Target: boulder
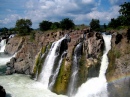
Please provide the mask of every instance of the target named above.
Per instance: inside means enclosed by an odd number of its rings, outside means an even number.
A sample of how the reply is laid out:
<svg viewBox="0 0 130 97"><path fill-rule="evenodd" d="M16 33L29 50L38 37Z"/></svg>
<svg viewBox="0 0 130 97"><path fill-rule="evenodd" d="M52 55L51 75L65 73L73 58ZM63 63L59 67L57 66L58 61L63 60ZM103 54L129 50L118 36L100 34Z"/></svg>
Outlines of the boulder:
<svg viewBox="0 0 130 97"><path fill-rule="evenodd" d="M0 85L0 97L6 97L6 93L4 88L2 88L4 87Z"/></svg>
<svg viewBox="0 0 130 97"><path fill-rule="evenodd" d="M24 38L20 37L22 38L18 37L12 37L14 38L10 38L7 43L5 49L5 53L13 55L14 54L21 48L24 41Z"/></svg>

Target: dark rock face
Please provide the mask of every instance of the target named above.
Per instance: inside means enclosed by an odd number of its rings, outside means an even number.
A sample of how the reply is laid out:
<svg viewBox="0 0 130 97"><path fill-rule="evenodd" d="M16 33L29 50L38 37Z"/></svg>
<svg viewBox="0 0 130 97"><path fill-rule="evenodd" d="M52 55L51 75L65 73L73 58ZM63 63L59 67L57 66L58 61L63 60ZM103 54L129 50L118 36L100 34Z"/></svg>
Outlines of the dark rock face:
<svg viewBox="0 0 130 97"><path fill-rule="evenodd" d="M4 87L0 85L0 97L6 97L6 93L4 88L2 88Z"/></svg>
<svg viewBox="0 0 130 97"><path fill-rule="evenodd" d="M118 34L117 33L116 38L115 44L119 44L117 43L121 42L122 37L123 38L121 34Z"/></svg>
<svg viewBox="0 0 130 97"><path fill-rule="evenodd" d="M130 27L127 31L127 34L126 32L128 43L130 39Z"/></svg>

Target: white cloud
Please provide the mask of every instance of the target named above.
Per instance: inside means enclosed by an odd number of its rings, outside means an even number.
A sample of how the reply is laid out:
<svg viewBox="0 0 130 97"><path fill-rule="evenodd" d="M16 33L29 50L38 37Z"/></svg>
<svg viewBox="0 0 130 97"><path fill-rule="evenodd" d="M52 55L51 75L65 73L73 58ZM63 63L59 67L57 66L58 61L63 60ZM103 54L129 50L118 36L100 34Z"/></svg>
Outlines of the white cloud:
<svg viewBox="0 0 130 97"><path fill-rule="evenodd" d="M24 2L24 10L22 10L22 13L19 13L19 9L18 11L13 11L12 15L11 13L2 20L1 18L0 22L0 26L1 26L3 22L3 24L8 24L13 25L11 23L15 24L16 20L22 18L27 18L31 19L33 23L33 27L36 28L37 28L39 23L43 20L48 20L53 22L54 21L59 21L63 19L64 18L68 18L73 19L73 21L77 24L83 23L88 24L92 18L100 19L101 22L107 22L112 18L117 17L119 13L118 14L119 7L115 5L116 6L111 7L108 11L99 11L98 8L99 7L101 6L101 0L26 0L28 1ZM120 0L110 0L113 4L119 1ZM11 10L6 10L9 12L11 12ZM23 4L22 2L21 6Z"/></svg>
<svg viewBox="0 0 130 97"><path fill-rule="evenodd" d="M117 17L119 14L119 12L118 12L120 8L118 7L120 6L114 6L112 7L111 7L109 11L105 12L107 11L103 11L101 12L97 10L93 11L88 14L87 13L87 18L90 19L94 18L92 19L98 19L102 22L106 22L105 21L107 22L111 20L111 18L117 18Z"/></svg>
<svg viewBox="0 0 130 97"><path fill-rule="evenodd" d="M17 14L12 14L10 15L6 18L4 20L0 20L0 23L5 24L7 24L17 20L18 19L20 19L20 16Z"/></svg>
<svg viewBox="0 0 130 97"><path fill-rule="evenodd" d="M64 18L68 17L74 20L74 21L76 20L80 20L76 18L79 17L83 17L81 16L92 11L92 10L100 3L95 0L39 0L39 2L35 0L29 0L26 4L27 10L25 11L26 17L26 18L30 18L33 22L41 22L42 20L59 21Z"/></svg>
<svg viewBox="0 0 130 97"><path fill-rule="evenodd" d="M125 2L130 2L130 0L109 0L110 3L114 5L120 5L124 3Z"/></svg>

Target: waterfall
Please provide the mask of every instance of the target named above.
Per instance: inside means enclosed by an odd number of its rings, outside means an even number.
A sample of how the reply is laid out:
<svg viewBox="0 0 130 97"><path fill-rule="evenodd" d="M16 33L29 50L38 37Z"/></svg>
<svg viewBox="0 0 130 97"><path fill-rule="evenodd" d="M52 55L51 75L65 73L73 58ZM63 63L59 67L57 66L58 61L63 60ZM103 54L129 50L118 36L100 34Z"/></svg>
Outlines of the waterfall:
<svg viewBox="0 0 130 97"><path fill-rule="evenodd" d="M73 62L72 68L72 72L69 85L68 91L68 95L71 97L73 97L71 96L75 94L77 90L77 85L78 75L79 65L78 67L79 61L79 59L81 55L82 49L82 43L79 43L76 47L74 51Z"/></svg>
<svg viewBox="0 0 130 97"><path fill-rule="evenodd" d="M105 79L106 68L107 70L108 64L109 64L107 55L109 51L111 48L111 35L107 35L103 34L103 36L105 43L105 48L104 53L102 58L100 70L99 77L104 77Z"/></svg>
<svg viewBox="0 0 130 97"><path fill-rule="evenodd" d="M0 52L4 52L6 44L6 39L2 39L4 40L1 40L0 45Z"/></svg>
<svg viewBox="0 0 130 97"><path fill-rule="evenodd" d="M108 65L108 61L107 54L108 52L111 48L111 35L107 35L103 34L103 38L105 43L105 48L102 59L101 64L99 77L97 77L90 79L83 84L81 86L78 90L77 95L76 93L75 97L108 97L107 88L107 84L105 76L106 70Z"/></svg>
<svg viewBox="0 0 130 97"><path fill-rule="evenodd" d="M62 62L64 55L68 52L64 52L62 55L58 64L58 66L55 71L53 75L51 83L49 85L49 89L52 89L54 85L59 72Z"/></svg>
<svg viewBox="0 0 130 97"><path fill-rule="evenodd" d="M14 57L15 57L16 53L13 55L9 55L4 53L5 48L6 44L6 39L3 39L0 43L0 48L1 46L0 51L0 74L4 74L6 69L6 65L5 64L10 61L11 58Z"/></svg>
<svg viewBox="0 0 130 97"><path fill-rule="evenodd" d="M6 39L2 39L4 40L1 40L0 45L0 65L6 64L10 59L11 57L8 55L4 54L4 52L6 44Z"/></svg>
<svg viewBox="0 0 130 97"><path fill-rule="evenodd" d="M39 81L44 84L44 85L47 89L49 83L49 79L51 75L54 63L55 60L57 56L58 56L56 51L58 48L63 39L66 39L64 37L59 40L53 43L50 50L48 55L47 56L43 65L42 71L39 76L38 81Z"/></svg>
<svg viewBox="0 0 130 97"><path fill-rule="evenodd" d="M30 79L31 76L23 74L18 74L6 75L4 74L6 70L6 62L7 62L13 57L15 57L15 53L12 57L12 55L10 56L6 54L4 54L4 48L1 53L0 51L0 86L1 84L4 88L6 92L6 97L68 97L64 95L57 95L57 94L52 92L48 89L45 89L43 84L34 80ZM6 43L2 40L0 44L0 47L2 43L3 44L5 45L2 45L2 47L6 45L4 44ZM54 49L54 45L53 48L51 49Z"/></svg>

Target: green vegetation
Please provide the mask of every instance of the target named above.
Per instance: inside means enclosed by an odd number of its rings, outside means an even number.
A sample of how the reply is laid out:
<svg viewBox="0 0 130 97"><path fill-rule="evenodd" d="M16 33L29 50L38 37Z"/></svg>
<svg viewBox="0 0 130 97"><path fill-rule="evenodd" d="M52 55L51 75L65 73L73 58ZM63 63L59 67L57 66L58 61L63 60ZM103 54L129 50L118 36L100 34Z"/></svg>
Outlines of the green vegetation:
<svg viewBox="0 0 130 97"><path fill-rule="evenodd" d="M58 94L66 94L67 92L68 85L70 76L70 65L69 64L65 65L66 59L67 58L64 58L61 65L61 68L60 68L58 76L54 85L54 87L52 91L53 91Z"/></svg>
<svg viewBox="0 0 130 97"><path fill-rule="evenodd" d="M126 4L126 2L123 4L119 6L121 7L119 11L120 14L121 15L116 18L112 18L110 22L108 23L108 27L114 29L116 28L119 29L121 25L121 28L127 26L129 27L130 25L130 21L129 23L130 19L130 2L127 2Z"/></svg>
<svg viewBox="0 0 130 97"><path fill-rule="evenodd" d="M79 73L78 86L77 88L83 83L85 82L87 78L88 68L86 66L86 54L83 54L80 59L79 62Z"/></svg>
<svg viewBox="0 0 130 97"><path fill-rule="evenodd" d="M50 29L52 24L52 22L47 21L43 20L39 25L41 31L45 31Z"/></svg>
<svg viewBox="0 0 130 97"><path fill-rule="evenodd" d="M36 57L35 61L35 65L33 66L35 66L33 70L33 74L34 72L33 76L37 74L38 71L38 76L40 74L42 67L42 65L45 59L45 57L41 58L42 54L44 54L47 48L46 49L46 45L44 48L43 46L41 50Z"/></svg>
<svg viewBox="0 0 130 97"><path fill-rule="evenodd" d="M116 66L115 63L116 57L114 53L114 50L113 49L109 51L108 56L109 61L108 68L106 72L107 76L106 74L107 80L111 79L108 77L111 77L115 71Z"/></svg>
<svg viewBox="0 0 130 97"><path fill-rule="evenodd" d="M68 18L66 18L64 19L59 22L55 22L53 23L49 21L43 20L39 25L41 31L45 31L49 30L53 29L51 30L59 29L60 28L64 30L68 30L74 28L74 24L73 21Z"/></svg>
<svg viewBox="0 0 130 97"><path fill-rule="evenodd" d="M67 18L63 19L60 23L62 29L64 30L68 30L74 28L74 24L75 25L72 20L68 19L70 18Z"/></svg>
<svg viewBox="0 0 130 97"><path fill-rule="evenodd" d="M100 21L97 19L92 19L90 23L90 27L92 30L99 31L100 29Z"/></svg>
<svg viewBox="0 0 130 97"><path fill-rule="evenodd" d="M33 41L35 40L35 32L33 30L30 34L30 40Z"/></svg>
<svg viewBox="0 0 130 97"><path fill-rule="evenodd" d="M120 29L129 28L130 26L130 2L125 2L124 4L120 5L120 11L119 9L120 16L119 16L116 18L112 18L108 24L107 26L104 22L104 25L100 25L100 23L99 19L92 19L90 23L90 27L92 30L99 31L103 31L115 29L119 30ZM73 21L74 20L72 20L68 18L65 18L63 19L59 22L52 22L45 20L44 20L40 23L39 24L39 29L44 32L48 30L55 31L58 29L66 30L73 29L80 30L81 28L83 29L87 26L83 26L85 25L83 24L76 26ZM32 25L32 23L30 19L20 19L16 21L16 23L15 28L12 28L8 29L4 27L5 28L0 29L0 32L3 32L1 33L0 34L5 34L9 33L7 34L17 33L19 35L26 35L30 34L32 29L30 28ZM33 39L33 34L31 35L32 39Z"/></svg>
<svg viewBox="0 0 130 97"><path fill-rule="evenodd" d="M21 19L16 21L16 25L15 25L17 32L18 30L18 35L23 35L21 36L26 35L30 34L31 30L31 28L30 28L32 25L32 23L30 19Z"/></svg>
<svg viewBox="0 0 130 97"><path fill-rule="evenodd" d="M130 26L130 21L129 23L130 19L130 2L125 3L127 2L123 3L125 4L120 5L121 9L119 11L121 15L121 18L122 16L124 23L123 21L124 24L122 25Z"/></svg>
<svg viewBox="0 0 130 97"><path fill-rule="evenodd" d="M114 50L114 54L116 58L120 58L121 54L119 50Z"/></svg>

